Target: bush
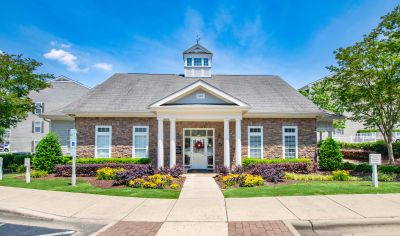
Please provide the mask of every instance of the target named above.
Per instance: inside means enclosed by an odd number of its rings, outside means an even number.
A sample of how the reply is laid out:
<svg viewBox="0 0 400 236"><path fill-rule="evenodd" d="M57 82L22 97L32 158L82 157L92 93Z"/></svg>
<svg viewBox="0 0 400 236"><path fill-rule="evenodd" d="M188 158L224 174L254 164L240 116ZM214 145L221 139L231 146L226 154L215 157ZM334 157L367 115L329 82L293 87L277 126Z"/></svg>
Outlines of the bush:
<svg viewBox="0 0 400 236"><path fill-rule="evenodd" d="M229 174L222 177L222 181L227 189L227 187L230 187L240 183L241 182L243 182L243 175L241 174Z"/></svg>
<svg viewBox="0 0 400 236"><path fill-rule="evenodd" d="M379 153L383 155L383 156L387 156L388 152L387 151L387 147L384 141L383 140L379 140L375 142L354 143L337 142L342 149L360 149L369 151L375 153ZM393 146L393 153L395 157L396 158L400 157L400 142L394 142L392 146Z"/></svg>
<svg viewBox="0 0 400 236"><path fill-rule="evenodd" d="M313 168L311 164L307 163L282 163L280 164L258 164L256 165L252 164L246 167L246 170L248 170L252 169L256 166L261 165L259 166L264 166L267 168L278 168L284 171L284 172L288 172L301 173L306 174L312 172Z"/></svg>
<svg viewBox="0 0 400 236"><path fill-rule="evenodd" d="M359 164L355 164L347 162L343 162L342 165L341 169L346 170L352 170L358 172L363 172L368 173L372 172L372 166L366 163ZM400 173L400 166L396 165L380 165L382 166L378 166L378 170L383 173Z"/></svg>
<svg viewBox="0 0 400 236"><path fill-rule="evenodd" d="M133 164L82 164L76 166L76 175L82 177L96 177L98 169L106 167L115 168L122 168L126 170L135 170L139 169L146 173L150 173L153 174L153 168L151 165ZM72 173L72 166L70 165L57 165L55 168L55 175L58 177L70 177Z"/></svg>
<svg viewBox="0 0 400 236"><path fill-rule="evenodd" d="M232 169L231 173L236 174L241 174L245 172L245 168L242 166L234 166Z"/></svg>
<svg viewBox="0 0 400 236"><path fill-rule="evenodd" d="M228 168L223 165L219 165L217 166L216 167L216 171L219 175L224 176L228 175L230 171Z"/></svg>
<svg viewBox="0 0 400 236"><path fill-rule="evenodd" d="M331 181L333 180L333 176L331 175L311 174L302 174L288 173L289 172L285 173L284 179L288 180L307 181Z"/></svg>
<svg viewBox="0 0 400 236"><path fill-rule="evenodd" d="M263 179L269 182L275 182L273 183L281 182L284 176L284 169L279 166L282 164L266 165L262 164L258 164L256 165L252 165L248 166L248 173L252 174L253 175L257 175L262 176ZM297 164L306 164L304 163L294 163Z"/></svg>
<svg viewBox="0 0 400 236"><path fill-rule="evenodd" d="M379 181L388 182L392 182L397 181L397 174L393 173L389 173L385 174L387 173L378 172L378 179Z"/></svg>
<svg viewBox="0 0 400 236"><path fill-rule="evenodd" d="M308 158L295 158L291 159L277 158L265 159L249 158L247 157L243 159L242 163L243 167L246 167L253 164L274 164L293 163L306 163L311 165L312 164L312 160Z"/></svg>
<svg viewBox="0 0 400 236"><path fill-rule="evenodd" d="M178 190L180 187L180 185L176 183L172 184L170 186L171 189Z"/></svg>
<svg viewBox="0 0 400 236"><path fill-rule="evenodd" d="M227 175L222 177L222 181L224 184L226 188L233 186L237 184L241 187L251 187L264 185L264 181L262 177L262 176L257 175L245 174L229 174Z"/></svg>
<svg viewBox="0 0 400 236"><path fill-rule="evenodd" d="M135 188L141 188L139 187L146 188L153 188L164 189L166 185L170 185L174 178L173 177L169 175L155 174L156 175L151 175L147 177L131 179L128 183L128 186Z"/></svg>
<svg viewBox="0 0 400 236"><path fill-rule="evenodd" d="M159 168L156 172L157 173L166 175L170 175L175 178L177 178L183 174L184 170L184 169L182 165L177 165L172 168L164 167Z"/></svg>
<svg viewBox="0 0 400 236"><path fill-rule="evenodd" d="M121 172L126 170L122 168L116 168L104 167L102 168L101 168L96 171L97 173L97 179L100 180L113 180L115 177L116 173Z"/></svg>
<svg viewBox="0 0 400 236"><path fill-rule="evenodd" d="M340 169L343 157L339 145L331 138L327 138L327 139L323 141L320 148L319 157L319 167L323 170L330 170L328 171L336 170Z"/></svg>
<svg viewBox="0 0 400 236"><path fill-rule="evenodd" d="M338 181L346 181L350 180L350 176L349 171L343 170L336 170L338 171L333 171L332 174L333 180Z"/></svg>
<svg viewBox="0 0 400 236"><path fill-rule="evenodd" d="M340 151L343 155L343 158L346 159L355 160L368 161L369 159L369 155L371 152L367 150L357 149L344 149Z"/></svg>
<svg viewBox="0 0 400 236"><path fill-rule="evenodd" d="M246 174L244 179L243 186L244 187L249 187L260 186L264 185L264 181L262 177L258 175L254 175Z"/></svg>
<svg viewBox="0 0 400 236"><path fill-rule="evenodd" d="M49 173L53 173L55 165L62 163L62 153L61 148L58 137L55 133L50 132L39 142L36 148L36 152L32 160L32 164L36 168L34 169L47 171Z"/></svg>
<svg viewBox="0 0 400 236"><path fill-rule="evenodd" d="M9 169L14 170L19 166L23 166L24 164L24 159L27 158L31 158L34 156L30 154L6 153L7 154L5 154L0 154L0 158L1 156L3 159L3 168L5 169Z"/></svg>
<svg viewBox="0 0 400 236"><path fill-rule="evenodd" d="M113 185L126 185L132 180L146 176L152 175L154 174L154 170L152 165L147 165L129 164L125 164L125 167L122 167L127 170L125 171L116 173L115 178L114 182L113 180ZM128 169L126 165L130 165Z"/></svg>
<svg viewBox="0 0 400 236"><path fill-rule="evenodd" d="M148 158L77 158L76 160L76 164L105 164L109 163L124 164L148 164L150 163L150 159ZM69 159L68 164L72 164L72 160L70 160Z"/></svg>
<svg viewBox="0 0 400 236"><path fill-rule="evenodd" d="M48 172L40 170L33 170L32 172L31 170L30 176L33 178L39 178L46 177L48 174Z"/></svg>

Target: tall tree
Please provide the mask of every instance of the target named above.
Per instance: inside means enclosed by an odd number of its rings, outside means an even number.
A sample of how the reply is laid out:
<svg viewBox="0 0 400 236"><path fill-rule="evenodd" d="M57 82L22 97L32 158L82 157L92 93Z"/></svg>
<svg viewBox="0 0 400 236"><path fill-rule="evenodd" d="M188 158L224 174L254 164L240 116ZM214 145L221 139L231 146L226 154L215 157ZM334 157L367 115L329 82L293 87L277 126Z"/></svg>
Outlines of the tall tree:
<svg viewBox="0 0 400 236"><path fill-rule="evenodd" d="M392 130L399 124L400 118L400 10L400 6L397 6L388 14L382 17L379 25L369 34L364 36L362 41L358 42L354 45L346 48L340 48L335 51L337 63L337 65L327 67L333 74L325 79L332 84L334 100L339 102L341 107L352 114L350 118L352 120L361 122L370 127L377 127L382 134L388 150L388 155L390 163L394 164Z"/></svg>
<svg viewBox="0 0 400 236"><path fill-rule="evenodd" d="M34 105L32 101L28 96L31 91L39 91L49 86L46 81L54 77L53 75L36 73L37 68L41 66L42 64L31 58L25 58L21 55L12 55L4 53L0 53L0 131L13 126L14 126L19 122L27 117L28 113L34 109Z"/></svg>

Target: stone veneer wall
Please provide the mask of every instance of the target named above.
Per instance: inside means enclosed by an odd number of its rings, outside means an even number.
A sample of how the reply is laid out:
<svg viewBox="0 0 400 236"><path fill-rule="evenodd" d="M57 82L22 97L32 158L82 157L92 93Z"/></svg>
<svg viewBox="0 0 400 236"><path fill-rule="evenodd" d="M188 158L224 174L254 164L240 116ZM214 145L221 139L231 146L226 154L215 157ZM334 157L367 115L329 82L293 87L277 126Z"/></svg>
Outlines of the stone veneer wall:
<svg viewBox="0 0 400 236"><path fill-rule="evenodd" d="M149 126L149 154L153 164L156 165L157 159L157 122L156 118L85 118L77 117L75 121L78 139L77 157L94 157L95 153L94 149L95 143L95 125L112 125L112 157L132 157L132 127L135 125L145 125ZM282 157L282 126L296 125L298 128L298 153L299 157L306 157L315 158L317 138L315 133L316 127L316 123L315 119L307 119L303 118L299 119L261 118L247 118L242 120L242 156L248 155L248 126L263 126L264 158ZM223 164L223 136L223 121L219 122L186 122L176 122L176 145L184 148L183 141L183 128L215 128L215 165ZM169 121L164 119L164 165L169 166ZM235 123L233 120L230 124L230 154L232 166L235 163ZM176 154L177 159L176 163L182 164L183 160L182 154Z"/></svg>

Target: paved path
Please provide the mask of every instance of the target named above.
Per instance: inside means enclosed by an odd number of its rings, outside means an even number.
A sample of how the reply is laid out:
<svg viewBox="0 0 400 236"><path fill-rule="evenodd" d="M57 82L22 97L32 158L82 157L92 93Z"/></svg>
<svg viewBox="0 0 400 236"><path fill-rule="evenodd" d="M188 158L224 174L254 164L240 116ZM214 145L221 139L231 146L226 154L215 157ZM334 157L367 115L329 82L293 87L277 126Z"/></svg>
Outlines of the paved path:
<svg viewBox="0 0 400 236"><path fill-rule="evenodd" d="M191 174L188 175L178 200L121 197L50 191L4 187L0 187L0 210L5 210L22 213L62 219L67 218L82 218L104 223L123 221L146 222L163 222L159 231L158 235L188 235L188 232L200 235L228 235L228 222L246 222L288 220L331 220L381 218L395 218L400 219L400 194L379 194L345 195L311 196L278 197L240 198L230 198L224 199L220 190L210 174Z"/></svg>

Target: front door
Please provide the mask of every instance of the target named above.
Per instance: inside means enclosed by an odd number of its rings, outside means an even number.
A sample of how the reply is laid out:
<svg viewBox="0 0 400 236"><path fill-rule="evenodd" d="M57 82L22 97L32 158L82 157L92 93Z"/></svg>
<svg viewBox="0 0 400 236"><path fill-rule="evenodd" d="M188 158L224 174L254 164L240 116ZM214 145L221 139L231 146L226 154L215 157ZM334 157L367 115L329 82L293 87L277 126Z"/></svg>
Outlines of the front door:
<svg viewBox="0 0 400 236"><path fill-rule="evenodd" d="M191 140L191 168L194 169L206 169L207 167L207 138L205 137L193 137Z"/></svg>

